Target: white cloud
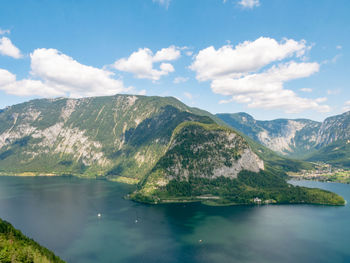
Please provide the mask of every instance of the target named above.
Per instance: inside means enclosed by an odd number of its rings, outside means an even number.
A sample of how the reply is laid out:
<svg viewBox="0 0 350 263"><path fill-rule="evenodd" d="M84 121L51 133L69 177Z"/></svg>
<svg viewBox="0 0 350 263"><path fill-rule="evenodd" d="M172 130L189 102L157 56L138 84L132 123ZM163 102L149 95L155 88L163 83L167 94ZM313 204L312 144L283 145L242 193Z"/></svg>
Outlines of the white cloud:
<svg viewBox="0 0 350 263"><path fill-rule="evenodd" d="M12 57L17 59L22 57L20 50L14 45L13 44L10 39L6 37L2 37L1 39L0 37L0 54L3 55Z"/></svg>
<svg viewBox="0 0 350 263"><path fill-rule="evenodd" d="M168 75L169 73L174 71L172 64L168 63L161 63L158 70L154 68L154 64L164 61L171 61L175 60L179 58L181 54L179 48L173 46L169 46L171 47L161 49L154 54L150 49L146 48L141 48L137 51L132 53L128 58L123 58L116 61L113 65L114 68L121 71L132 73L134 74L136 78L145 79L150 79L154 81L159 80L163 76Z"/></svg>
<svg viewBox="0 0 350 263"><path fill-rule="evenodd" d="M290 61L282 61L291 58L301 58L310 49L304 40L300 41L296 41L291 39L286 39L280 43L273 39L262 37L252 42L246 41L234 47L231 45L225 45L217 50L213 47L209 47L200 51L194 58L194 60L190 68L196 72L196 78L200 81L210 80L212 92L230 97L231 98L220 101L220 103L228 103L233 101L246 104L251 108L280 109L289 113L300 112L306 110L314 110L322 112L326 112L330 110L329 106L320 104L325 101L325 98L312 99L299 97L293 90L285 89L284 83L296 79L308 77L319 71L320 65L315 62L311 63ZM309 92L311 89L301 89L305 92ZM267 68L269 64L273 65Z"/></svg>
<svg viewBox="0 0 350 263"><path fill-rule="evenodd" d="M300 91L308 93L311 93L313 90L310 88L301 88Z"/></svg>
<svg viewBox="0 0 350 263"><path fill-rule="evenodd" d="M36 95L44 97L51 97L65 95L51 87L43 84L40 80L26 79L17 81L15 75L4 69L0 69L0 90L2 90L9 94L21 96L32 96Z"/></svg>
<svg viewBox="0 0 350 263"><path fill-rule="evenodd" d="M224 77L238 77L245 73L255 71L273 62L282 60L295 55L298 57L304 55L308 48L305 41L297 41L290 39L286 39L279 43L275 39L263 37L261 37L254 41L246 41L234 47L231 45L225 45L217 50L212 46L211 46L200 51L195 57L190 69L196 71L198 80L202 81Z"/></svg>
<svg viewBox="0 0 350 263"><path fill-rule="evenodd" d="M173 82L173 83L177 84L186 82L190 79L187 77L176 77Z"/></svg>
<svg viewBox="0 0 350 263"><path fill-rule="evenodd" d="M10 34L10 30L6 29L8 30L4 30L0 28L0 35L9 34Z"/></svg>
<svg viewBox="0 0 350 263"><path fill-rule="evenodd" d="M181 52L180 52L179 48L178 48L174 46L169 46L171 47L160 49L162 50L157 51L153 58L153 62L167 61L171 61L176 60L181 56Z"/></svg>
<svg viewBox="0 0 350 263"><path fill-rule="evenodd" d="M242 0L237 3L242 6L244 8L249 8L249 9L259 6L260 4L259 0Z"/></svg>
<svg viewBox="0 0 350 263"><path fill-rule="evenodd" d="M60 96L79 97L108 95L112 95L130 90L125 88L122 81L113 78L114 73L104 70L81 64L70 57L61 53L55 49L37 49L30 54L31 62L31 79L16 80L16 76L5 70L0 70L0 89L10 94L22 96L30 96L53 97Z"/></svg>
<svg viewBox="0 0 350 263"><path fill-rule="evenodd" d="M184 92L184 96L189 99L191 100L193 98L192 94L188 92Z"/></svg>
<svg viewBox="0 0 350 263"><path fill-rule="evenodd" d="M299 78L308 77L319 70L319 65L316 63L303 63L289 62L291 63L281 64L278 66L274 66L262 73L251 74L238 78L221 78L212 81L211 87L214 93L231 96L232 100L224 100L220 103L226 103L231 101L235 101L239 103L247 103L249 108L281 109L288 113L295 113L310 109L322 112L327 112L330 110L329 106L319 104L325 101L325 98L311 99L299 97L292 90L284 89L283 86L284 82Z"/></svg>
<svg viewBox="0 0 350 263"><path fill-rule="evenodd" d="M171 0L152 0L152 1L157 3L163 6L164 6L167 10L170 4Z"/></svg>
<svg viewBox="0 0 350 263"><path fill-rule="evenodd" d="M341 50L342 48L342 46L341 45L337 45L336 48L336 49Z"/></svg>
<svg viewBox="0 0 350 263"><path fill-rule="evenodd" d="M3 86L7 85L15 81L16 79L15 75L14 75L8 71L3 69L0 69L0 87Z"/></svg>
<svg viewBox="0 0 350 263"><path fill-rule="evenodd" d="M350 111L350 99L348 102L347 100L344 104L343 111Z"/></svg>

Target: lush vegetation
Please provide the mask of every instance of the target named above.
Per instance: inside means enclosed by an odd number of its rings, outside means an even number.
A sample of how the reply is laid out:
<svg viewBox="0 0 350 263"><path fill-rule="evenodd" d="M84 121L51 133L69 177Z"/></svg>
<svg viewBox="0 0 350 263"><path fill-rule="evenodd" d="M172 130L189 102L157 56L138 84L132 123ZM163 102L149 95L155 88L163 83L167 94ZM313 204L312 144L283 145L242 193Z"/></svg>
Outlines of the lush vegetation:
<svg viewBox="0 0 350 263"><path fill-rule="evenodd" d="M335 166L342 167L350 168L350 143L346 140L340 140L323 147L316 152L307 157L306 160L311 161L321 161Z"/></svg>
<svg viewBox="0 0 350 263"><path fill-rule="evenodd" d="M315 204L338 205L344 205L345 202L343 198L331 192L319 189L313 189L291 185L286 183L284 179L276 175L270 174L263 171L256 173L245 171L241 171L237 179L233 179L222 177L214 179L190 177L188 181L180 180L172 180L165 186L152 193L152 195L143 195L139 193L134 194L133 198L138 201L151 203L164 202L204 201L206 204L209 200L211 204L215 205L234 204L252 204L256 203L255 198L259 198L262 203L297 204Z"/></svg>
<svg viewBox="0 0 350 263"><path fill-rule="evenodd" d="M20 231L16 229L9 223L0 219L0 262L5 263L13 263L17 262L30 263L65 263L59 257L55 256L52 252L45 248L41 246L37 243L31 239L23 235Z"/></svg>
<svg viewBox="0 0 350 263"><path fill-rule="evenodd" d="M256 197L264 203L299 203L340 205L344 204L344 199L336 194L318 189L311 189L293 186L286 183L286 176L285 171L295 171L304 166L303 162L284 159L278 156L271 151L253 142L248 142L237 134L230 141L233 131L215 124L206 124L194 122L183 122L175 130L167 151L144 180L139 184L139 189L130 196L135 200L150 203L200 201L216 205L235 204L253 204ZM214 169L224 167L229 168L238 160L243 150L248 149L249 145L265 160L265 169L257 173L242 170L236 178L213 175Z"/></svg>
<svg viewBox="0 0 350 263"><path fill-rule="evenodd" d="M9 107L0 112L0 135L4 132L12 132L4 145L0 145L0 172L7 172L18 173L29 172L38 173L75 174L93 177L97 176L122 176L137 179L142 178L153 166L164 153L174 129L181 123L185 121L197 121L205 123L214 123L213 119L221 123L221 120L207 112L196 108L189 107L172 97L154 97L123 95L87 98L75 100L70 100L63 98L51 100L46 99L34 100ZM104 165L98 162L99 158L107 160ZM84 145L91 145L91 148L84 149ZM91 159L95 150L96 159ZM55 133L57 129L62 129L62 132ZM64 144L66 140L70 140L68 145ZM46 135L43 137L37 134L41 133ZM28 129L28 134L22 132ZM53 141L48 142L46 138Z"/></svg>
<svg viewBox="0 0 350 263"><path fill-rule="evenodd" d="M334 182L341 183L350 184L350 170L347 170L339 168L335 168L331 169L331 171L328 167L327 170L319 171L314 170L310 171L305 171L294 173L288 173L288 176L293 179L304 180L313 180L325 182Z"/></svg>

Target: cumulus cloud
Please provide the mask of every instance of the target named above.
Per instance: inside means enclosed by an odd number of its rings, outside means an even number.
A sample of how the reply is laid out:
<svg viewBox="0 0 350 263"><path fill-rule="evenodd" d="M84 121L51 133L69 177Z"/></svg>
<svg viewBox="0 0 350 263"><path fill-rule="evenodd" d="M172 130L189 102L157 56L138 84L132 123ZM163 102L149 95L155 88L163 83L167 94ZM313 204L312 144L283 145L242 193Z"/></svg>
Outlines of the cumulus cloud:
<svg viewBox="0 0 350 263"><path fill-rule="evenodd" d="M154 2L159 4L163 6L164 6L167 10L170 4L171 0L151 0Z"/></svg>
<svg viewBox="0 0 350 263"><path fill-rule="evenodd" d="M243 8L247 8L249 9L259 6L260 4L259 0L242 0L237 3L243 7Z"/></svg>
<svg viewBox="0 0 350 263"><path fill-rule="evenodd" d="M171 61L176 60L181 56L180 50L177 47L173 46L169 46L171 47L160 49L162 50L157 51L153 58L153 62L167 61Z"/></svg>
<svg viewBox="0 0 350 263"><path fill-rule="evenodd" d="M200 51L195 57L195 60L189 68L197 72L197 80L202 81L223 77L238 77L245 73L255 71L275 61L280 61L291 56L296 55L298 58L304 55L308 48L305 41L296 41L292 39L285 39L281 42L277 42L275 39L263 37L261 37L254 41L246 41L234 47L231 45L226 45L216 50L213 46L211 46Z"/></svg>
<svg viewBox="0 0 350 263"><path fill-rule="evenodd" d="M2 90L9 94L21 96L31 96L35 95L45 97L52 97L59 96L64 94L56 90L52 87L45 85L42 81L38 80L29 79L17 80L15 75L8 71L4 69L0 69L0 90Z"/></svg>
<svg viewBox="0 0 350 263"><path fill-rule="evenodd" d="M16 76L5 70L0 70L0 89L10 94L25 96L30 96L53 97L59 96L80 97L91 96L112 95L130 90L125 88L122 81L113 78L114 73L101 69L81 64L72 58L62 53L55 49L35 49L30 55L31 61L31 78L20 80L16 80Z"/></svg>
<svg viewBox="0 0 350 263"><path fill-rule="evenodd" d="M188 81L190 79L187 77L176 77L173 82L173 83L178 84L183 83Z"/></svg>
<svg viewBox="0 0 350 263"><path fill-rule="evenodd" d="M19 49L12 43L10 39L6 37L2 37L1 39L0 37L0 54L3 55L12 57L17 59L22 57L22 55Z"/></svg>
<svg viewBox="0 0 350 263"><path fill-rule="evenodd" d="M233 100L242 103L247 103L250 108L260 108L271 109L275 108L282 109L289 113L293 113L300 112L307 109L314 109L323 112L329 111L329 107L325 105L318 105L325 100L313 100L299 97L291 90L283 89L283 83L290 80L306 77L318 71L320 66L316 63L301 63L291 62L286 64L282 64L278 66L274 66L265 72L256 74L252 74L239 78L225 78L213 80L211 87L214 92L219 94L232 96Z"/></svg>
<svg viewBox="0 0 350 263"><path fill-rule="evenodd" d="M230 96L230 99L221 101L220 103L227 103L233 101L246 104L252 108L277 109L282 109L286 112L291 113L299 112L310 109L322 112L326 112L330 110L329 106L319 104L325 101L325 98L313 99L299 97L295 92L284 88L284 83L296 79L307 77L319 71L319 64L315 63L297 62L293 61L281 62L290 57L301 58L309 48L304 40L298 41L285 39L280 43L273 39L269 38L260 38L252 42L246 41L234 47L231 45L225 45L217 50L213 47L209 47L200 51L195 57L193 62L190 68L196 72L196 78L200 81L211 81L211 88L214 93ZM270 68L264 69L269 65L276 62Z"/></svg>
<svg viewBox="0 0 350 263"><path fill-rule="evenodd" d="M116 70L132 73L136 78L145 79L150 79L154 81L159 80L163 76L167 75L171 72L174 72L174 67L169 63L164 63L164 61L173 61L179 58L181 55L180 49L174 46L169 46L171 47L161 49L154 54L150 49L146 48L141 48L137 51L132 53L128 58L123 58L116 61L113 65ZM162 62L159 67L159 69L155 69L154 66L155 63L159 63Z"/></svg>

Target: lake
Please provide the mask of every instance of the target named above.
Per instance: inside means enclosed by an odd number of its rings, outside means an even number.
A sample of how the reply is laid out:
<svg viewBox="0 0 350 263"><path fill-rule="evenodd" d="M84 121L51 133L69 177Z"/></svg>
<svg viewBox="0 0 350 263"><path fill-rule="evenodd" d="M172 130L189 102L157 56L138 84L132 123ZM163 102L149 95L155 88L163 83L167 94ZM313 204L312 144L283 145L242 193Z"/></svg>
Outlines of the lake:
<svg viewBox="0 0 350 263"><path fill-rule="evenodd" d="M129 185L99 180L92 180L64 177L4 177L0 178L0 217L10 222L25 234L52 250L64 260L74 263L105 262L250 262L318 262L350 262L350 205L341 207L308 205L277 205L255 206L211 207L198 204L173 204L156 206L139 204L122 198L133 189ZM350 200L350 185L301 181L296 183L311 187L317 187L333 191L343 196L346 200Z"/></svg>

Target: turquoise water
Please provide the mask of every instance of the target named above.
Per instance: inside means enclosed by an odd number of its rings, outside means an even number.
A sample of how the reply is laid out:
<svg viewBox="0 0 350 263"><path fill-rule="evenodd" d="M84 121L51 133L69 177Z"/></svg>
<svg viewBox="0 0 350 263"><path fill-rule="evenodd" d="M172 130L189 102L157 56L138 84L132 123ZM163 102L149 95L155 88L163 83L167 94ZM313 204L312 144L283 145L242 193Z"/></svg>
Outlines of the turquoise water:
<svg viewBox="0 0 350 263"><path fill-rule="evenodd" d="M51 249L65 260L73 263L106 262L292 262L323 263L350 262L350 205L342 207L303 205L238 206L232 207L209 207L198 204L174 205L162 205L154 206L140 204L121 198L133 188L127 185L104 181L57 177L20 178L16 177L0 177L0 217L11 222L14 226L43 245ZM324 188L338 193L350 201L350 185L312 182L297 182L306 186Z"/></svg>

